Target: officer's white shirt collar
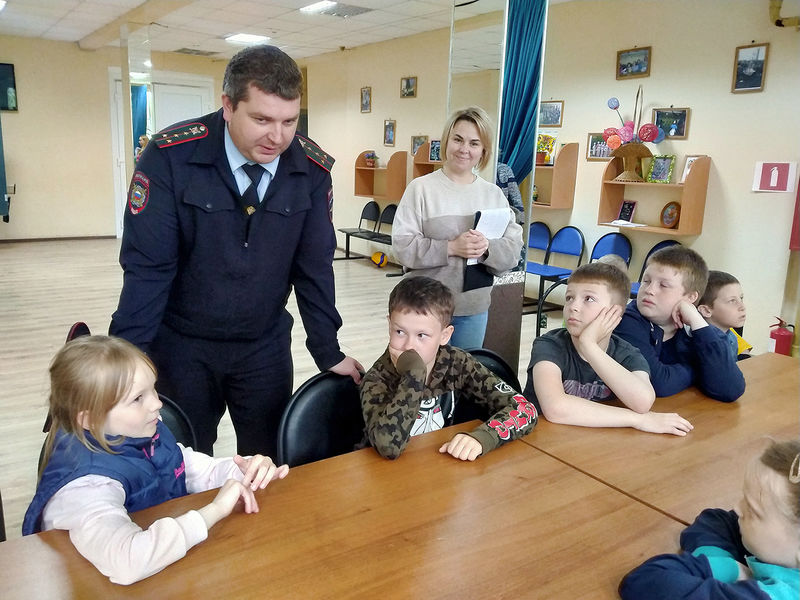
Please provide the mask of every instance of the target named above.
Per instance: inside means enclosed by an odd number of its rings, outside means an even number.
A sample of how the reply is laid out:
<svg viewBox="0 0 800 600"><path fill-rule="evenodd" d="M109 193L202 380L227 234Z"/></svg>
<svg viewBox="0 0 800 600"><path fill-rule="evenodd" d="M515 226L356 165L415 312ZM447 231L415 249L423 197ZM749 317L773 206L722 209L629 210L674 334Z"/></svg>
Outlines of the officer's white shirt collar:
<svg viewBox="0 0 800 600"><path fill-rule="evenodd" d="M251 181L249 177L242 167L250 162L244 157L236 146L231 137L226 122L224 133L224 140L225 150L228 162L235 179L240 194L243 194L246 189L251 185ZM272 162L261 165L265 170L268 175L262 177L258 187L258 198L263 199L266 191L277 170L280 159L280 154Z"/></svg>

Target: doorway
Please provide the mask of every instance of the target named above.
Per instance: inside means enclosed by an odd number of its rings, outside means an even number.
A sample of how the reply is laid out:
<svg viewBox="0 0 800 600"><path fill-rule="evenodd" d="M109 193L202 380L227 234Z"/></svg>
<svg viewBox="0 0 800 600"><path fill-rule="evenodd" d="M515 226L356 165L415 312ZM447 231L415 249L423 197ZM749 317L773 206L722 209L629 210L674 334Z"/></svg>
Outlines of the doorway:
<svg viewBox="0 0 800 600"><path fill-rule="evenodd" d="M214 110L212 101L214 85L213 78L180 73L153 71L152 76L152 83L148 85L147 96L147 135L149 136L177 122L198 117ZM124 141L124 109L122 90L121 73L119 69L109 69L111 116L112 164L114 180L114 194L116 235L119 239L122 235L124 211L126 206L128 185Z"/></svg>

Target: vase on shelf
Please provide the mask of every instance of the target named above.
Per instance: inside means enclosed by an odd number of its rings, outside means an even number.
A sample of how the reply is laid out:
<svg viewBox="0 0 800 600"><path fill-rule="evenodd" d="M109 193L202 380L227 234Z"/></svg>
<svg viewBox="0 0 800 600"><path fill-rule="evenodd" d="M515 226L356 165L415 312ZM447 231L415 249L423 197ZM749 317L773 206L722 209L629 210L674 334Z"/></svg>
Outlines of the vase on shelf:
<svg viewBox="0 0 800 600"><path fill-rule="evenodd" d="M373 168L376 166L375 163L375 159L371 159L367 158L366 160L365 158L366 166L369 167Z"/></svg>
<svg viewBox="0 0 800 600"><path fill-rule="evenodd" d="M545 165L546 163L546 157L547 153L545 152L536 152L536 165Z"/></svg>
<svg viewBox="0 0 800 600"><path fill-rule="evenodd" d="M652 156L651 152L643 143L635 142L632 142L621 145L612 152L611 156L616 157L621 157L623 161L623 171L613 181L628 182L643 182L644 180L637 172L641 172L641 159Z"/></svg>

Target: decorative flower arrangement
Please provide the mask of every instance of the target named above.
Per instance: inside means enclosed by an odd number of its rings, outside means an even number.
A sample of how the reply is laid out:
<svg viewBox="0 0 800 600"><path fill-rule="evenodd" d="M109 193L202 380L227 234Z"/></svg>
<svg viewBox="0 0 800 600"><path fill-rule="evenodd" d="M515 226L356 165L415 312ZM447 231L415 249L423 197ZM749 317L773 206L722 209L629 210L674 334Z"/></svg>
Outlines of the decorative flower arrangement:
<svg viewBox="0 0 800 600"><path fill-rule="evenodd" d="M537 154L543 153L541 163L537 159L537 164L543 164L551 161L551 158L554 151L556 137L549 135L540 133L537 137Z"/></svg>
<svg viewBox="0 0 800 600"><path fill-rule="evenodd" d="M643 95L642 86L640 85L636 95L633 116L633 120L625 121L619 111L620 101L615 97L610 98L607 102L608 107L618 113L622 126L606 128L603 133L603 138L607 145L612 151L612 156L623 158L623 172L616 177L614 181L633 182L642 182L640 159L653 156L643 142L660 143L665 137L665 131L652 123L645 123L640 126L643 101Z"/></svg>
<svg viewBox="0 0 800 600"><path fill-rule="evenodd" d="M377 155L374 151L368 151L363 154L368 168L376 165L379 157Z"/></svg>
<svg viewBox="0 0 800 600"><path fill-rule="evenodd" d="M615 96L608 100L607 104L609 108L616 111L622 124L620 128L612 127L606 128L603 133L604 140L610 149L615 150L624 144L634 142L634 143L651 142L657 144L661 142L665 137L665 131L652 123L646 123L641 125L636 132L636 124L633 120L625 121L619 112L620 102ZM639 113L639 118L641 118L641 112L639 105L641 94L641 88L637 94L634 112L634 117L636 117L637 109Z"/></svg>

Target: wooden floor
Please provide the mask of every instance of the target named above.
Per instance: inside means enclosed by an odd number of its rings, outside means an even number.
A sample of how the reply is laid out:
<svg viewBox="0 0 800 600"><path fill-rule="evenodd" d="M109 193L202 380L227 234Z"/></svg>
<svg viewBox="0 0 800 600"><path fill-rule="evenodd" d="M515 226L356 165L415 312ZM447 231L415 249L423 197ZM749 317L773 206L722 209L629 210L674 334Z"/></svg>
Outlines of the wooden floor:
<svg viewBox="0 0 800 600"><path fill-rule="evenodd" d="M19 537L22 518L35 489L37 460L44 436L40 431L46 414L49 361L61 345L71 324L79 320L85 321L94 333L106 333L118 299L122 278L118 261L119 241L114 239L0 243L0 431L0 484L8 539ZM387 277L367 260L335 261L337 305L344 322L338 338L343 350L369 368L387 346L386 320L388 293L400 279ZM318 371L305 347L305 333L292 295L289 308L295 318L292 352L295 368L295 387ZM525 316L522 322L519 374L524 386L524 372L535 331L535 316ZM234 434L226 414L219 430L219 439L215 447L215 455L232 455L235 450ZM560 324L561 312L550 313L551 323Z"/></svg>

